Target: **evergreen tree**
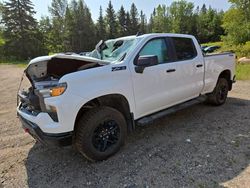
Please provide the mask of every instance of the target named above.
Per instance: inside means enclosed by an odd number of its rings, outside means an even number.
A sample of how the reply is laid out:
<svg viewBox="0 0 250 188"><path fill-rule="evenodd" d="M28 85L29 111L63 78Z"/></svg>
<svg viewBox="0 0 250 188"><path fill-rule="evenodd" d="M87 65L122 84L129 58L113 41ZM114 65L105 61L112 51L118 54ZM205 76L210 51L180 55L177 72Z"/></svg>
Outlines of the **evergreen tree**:
<svg viewBox="0 0 250 188"><path fill-rule="evenodd" d="M64 19L66 11L67 5L68 7L67 0L52 0L51 6L49 7L49 11L51 15L52 19L52 28L51 37L50 39L52 44L50 51L54 53L61 52L65 51L64 44Z"/></svg>
<svg viewBox="0 0 250 188"><path fill-rule="evenodd" d="M126 16L125 21L126 19L125 23L126 22L125 26L126 24L126 35L131 35L132 34L131 29L131 22L130 13L128 12L127 11Z"/></svg>
<svg viewBox="0 0 250 188"><path fill-rule="evenodd" d="M42 36L42 41L43 45L46 49L47 53L51 51L50 49L53 49L53 45L55 45L51 43L51 41L52 35L51 37L52 30L52 26L51 21L48 16L46 17L42 17L40 21L39 22L39 31L42 35L41 38Z"/></svg>
<svg viewBox="0 0 250 188"><path fill-rule="evenodd" d="M106 40L107 34L106 35L105 22L103 17L102 8L100 5L99 19L98 17L96 28L97 32L96 36L97 40L97 41L104 40Z"/></svg>
<svg viewBox="0 0 250 188"><path fill-rule="evenodd" d="M207 13L207 9L205 4L204 3L201 9L201 14L206 14Z"/></svg>
<svg viewBox="0 0 250 188"><path fill-rule="evenodd" d="M147 28L147 32L150 33L154 32L153 31L154 23L154 18L153 14L151 14Z"/></svg>
<svg viewBox="0 0 250 188"><path fill-rule="evenodd" d="M143 32L143 34L147 33L147 21L146 16L141 9L140 16L140 29L139 29L142 34Z"/></svg>
<svg viewBox="0 0 250 188"><path fill-rule="evenodd" d="M108 33L108 38L114 38L116 37L118 33L117 28L118 27L117 24L117 20L116 16L115 11L111 2L111 0L110 0L108 6L107 10L106 11L106 22Z"/></svg>
<svg viewBox="0 0 250 188"><path fill-rule="evenodd" d="M137 33L139 30L138 16L138 12L136 7L134 3L132 3L130 11L131 21L131 34L137 34Z"/></svg>
<svg viewBox="0 0 250 188"><path fill-rule="evenodd" d="M74 46L75 42L75 38L76 38L74 34L76 23L74 18L73 15L72 11L68 5L66 9L64 23L65 23L64 42L64 46L65 50L69 52L73 52L76 47Z"/></svg>
<svg viewBox="0 0 250 188"><path fill-rule="evenodd" d="M81 43L83 44L81 50L84 51L88 51L93 50L97 42L97 41L94 30L95 29L94 22L93 22L89 8L84 4L85 16L84 14L83 25L83 34ZM81 24L80 22L79 24Z"/></svg>
<svg viewBox="0 0 250 188"><path fill-rule="evenodd" d="M147 28L147 32L150 33L152 33L154 29L154 18L156 15L156 9L154 8L153 12L150 16L149 23Z"/></svg>
<svg viewBox="0 0 250 188"><path fill-rule="evenodd" d="M4 3L2 9L2 23L4 24L4 28L3 35L6 41L4 47L4 51L7 56L14 56L19 59L26 59L31 58L44 53L44 49L41 42L41 35L38 31L37 26L37 22L34 18L35 11L34 10L34 6L30 0L10 0L5 2Z"/></svg>
<svg viewBox="0 0 250 188"><path fill-rule="evenodd" d="M219 41L222 34L223 35L224 34L224 30L221 25L222 25L223 12L218 12L210 7L207 9L206 5L204 4L201 9L199 13L198 12L198 16L196 19L197 24L196 25L196 35L199 40L203 43L206 42L215 41Z"/></svg>
<svg viewBox="0 0 250 188"><path fill-rule="evenodd" d="M126 14L125 10L123 6L122 5L119 11L118 10L118 14L117 18L118 16L119 28L119 36L125 36L127 32L126 18Z"/></svg>

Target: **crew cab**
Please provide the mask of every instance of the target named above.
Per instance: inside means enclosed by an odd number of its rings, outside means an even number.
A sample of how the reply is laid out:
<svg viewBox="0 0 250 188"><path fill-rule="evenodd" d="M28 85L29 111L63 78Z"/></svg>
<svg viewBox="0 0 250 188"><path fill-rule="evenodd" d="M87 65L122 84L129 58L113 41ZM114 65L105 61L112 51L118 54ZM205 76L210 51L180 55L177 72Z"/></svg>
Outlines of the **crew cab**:
<svg viewBox="0 0 250 188"><path fill-rule="evenodd" d="M84 156L88 159L94 161L104 160L117 152L125 142L127 134L133 130L137 125L146 125L161 117L200 102L204 102L218 106L224 104L235 80L235 55L228 52L210 55L204 55L199 44L194 36L181 34L160 34L156 33L137 36L131 36L99 42L94 50L83 55L73 54L58 54L50 56L39 57L31 60L24 72L24 77L28 78L30 85L26 90L19 88L17 113L26 132L30 133L34 138L47 145L67 146L72 145Z"/></svg>

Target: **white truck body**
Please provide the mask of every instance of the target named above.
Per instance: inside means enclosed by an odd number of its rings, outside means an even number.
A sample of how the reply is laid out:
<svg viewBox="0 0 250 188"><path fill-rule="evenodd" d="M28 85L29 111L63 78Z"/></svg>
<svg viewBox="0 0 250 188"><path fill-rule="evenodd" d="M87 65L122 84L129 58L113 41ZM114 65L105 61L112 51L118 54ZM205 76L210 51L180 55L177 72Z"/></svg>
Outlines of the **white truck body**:
<svg viewBox="0 0 250 188"><path fill-rule="evenodd" d="M111 95L119 95L125 98L129 106L129 113L133 115L133 122L141 118L173 106L213 92L219 78L222 73L227 73L231 84L235 78L235 54L229 53L219 54L204 56L199 44L194 36L179 34L147 34L145 35L116 39L119 40L128 39L137 40L130 51L126 52L125 57L115 61L101 60L96 58L77 55L66 55L61 54L36 58L30 62L26 71L30 78L31 82L36 83L44 81L40 79L31 79L35 76L36 78L47 73L47 63L53 59L62 60L73 60L89 62L99 64L95 67L76 71L63 75L58 79L58 83L66 83L67 87L62 95L54 97L44 97L44 103L46 110L51 107L55 108L58 117L58 121L53 120L49 114L43 110L35 115L24 110L19 105L17 109L19 116L28 121L37 125L44 134L60 134L74 131L77 116L83 106L87 104L88 102L101 97ZM189 59L170 61L147 67L143 70L143 74L135 71L136 66L134 62L141 50L151 41L159 39L167 39L178 38L190 39L193 43L193 47L196 54ZM145 54L148 55L156 55L154 54ZM56 69L60 69L59 65ZM68 66L71 66L69 61Z"/></svg>

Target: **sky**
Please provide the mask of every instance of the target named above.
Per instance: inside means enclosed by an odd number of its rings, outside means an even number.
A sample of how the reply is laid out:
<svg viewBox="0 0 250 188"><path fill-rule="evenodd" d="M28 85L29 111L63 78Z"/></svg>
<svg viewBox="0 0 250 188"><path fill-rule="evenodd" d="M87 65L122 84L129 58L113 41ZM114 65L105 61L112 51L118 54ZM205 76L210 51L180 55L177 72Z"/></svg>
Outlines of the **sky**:
<svg viewBox="0 0 250 188"><path fill-rule="evenodd" d="M142 10L147 15L148 19L153 11L154 7L156 7L160 4L164 4L169 5L174 1L172 0L112 0L112 3L116 11L123 5L127 11L128 10L129 10L132 3L134 2L139 11ZM197 6L201 6L204 4L208 5L207 6L211 5L211 7L220 10L227 10L230 6L230 5L227 0L188 0L186 1L192 2ZM104 11L107 7L109 0L85 0L85 2L90 9L92 16L93 20L96 21L98 17L99 13L99 8L101 5ZM40 19L41 16L45 16L48 15L48 7L51 3L52 0L31 0L35 6L35 9L37 13L36 16L37 19Z"/></svg>

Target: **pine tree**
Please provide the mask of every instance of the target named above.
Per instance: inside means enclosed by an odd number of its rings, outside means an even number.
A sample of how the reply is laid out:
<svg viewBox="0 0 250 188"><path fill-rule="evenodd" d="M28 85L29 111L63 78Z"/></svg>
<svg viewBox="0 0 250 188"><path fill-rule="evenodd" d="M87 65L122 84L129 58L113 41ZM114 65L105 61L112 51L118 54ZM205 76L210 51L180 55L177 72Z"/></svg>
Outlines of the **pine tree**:
<svg viewBox="0 0 250 188"><path fill-rule="evenodd" d="M74 46L73 48L74 42L74 36L75 22L75 18L74 20L73 15L71 9L67 6L65 14L65 19L64 19L65 24L64 28L65 26L64 39L64 46L65 50L69 52L73 52L74 50Z"/></svg>
<svg viewBox="0 0 250 188"><path fill-rule="evenodd" d="M125 18L126 22L125 20L126 24L125 23L126 26L126 35L132 35L131 26L131 21L130 14L128 11L126 14L126 20Z"/></svg>
<svg viewBox="0 0 250 188"><path fill-rule="evenodd" d="M46 49L47 53L51 51L50 49L52 48L53 50L53 47L51 47L55 44L51 43L51 38L52 26L50 18L48 16L46 17L42 17L40 21L39 22L39 31L42 35L43 39L42 40L43 45Z"/></svg>
<svg viewBox="0 0 250 188"><path fill-rule="evenodd" d="M131 19L131 34L137 34L137 33L139 30L138 16L138 12L136 7L134 3L132 3L130 11Z"/></svg>
<svg viewBox="0 0 250 188"><path fill-rule="evenodd" d="M96 35L97 41L104 40L106 40L107 35L106 33L105 24L103 16L102 7L100 6L99 18L98 18L96 26L96 33L97 31Z"/></svg>
<svg viewBox="0 0 250 188"><path fill-rule="evenodd" d="M119 11L118 10L118 14L117 18L118 16L119 26L119 35L121 36L125 36L127 32L126 19L126 14L125 10L123 6L122 5Z"/></svg>
<svg viewBox="0 0 250 188"><path fill-rule="evenodd" d="M106 11L106 23L108 30L108 38L114 38L116 37L118 32L117 29L118 28L117 24L117 20L116 16L115 11L111 2L111 0L110 0L108 6L107 10Z"/></svg>
<svg viewBox="0 0 250 188"><path fill-rule="evenodd" d="M64 36L65 32L64 23L64 19L66 11L66 9L68 5L67 0L52 0L51 6L49 7L49 11L51 15L52 19L52 27L51 38L50 38L52 45L50 50L52 51L50 52L56 53L65 51L64 44Z"/></svg>
<svg viewBox="0 0 250 188"><path fill-rule="evenodd" d="M83 43L82 47L84 47L80 50L84 51L88 51L93 50L96 43L97 42L94 30L95 29L93 20L92 19L90 11L88 7L84 4L84 8L85 12L83 24L83 35L82 39L84 40L80 41ZM80 22L79 24L81 24Z"/></svg>
<svg viewBox="0 0 250 188"><path fill-rule="evenodd" d="M44 53L44 49L40 40L42 36L38 32L37 28L38 24L34 17L35 12L34 10L34 6L30 0L11 0L4 2L2 9L3 9L2 21L5 27L4 28L3 35L6 41L4 48L6 55L11 56L15 56L19 59L26 59L31 58Z"/></svg>
<svg viewBox="0 0 250 188"><path fill-rule="evenodd" d="M202 15L203 14L206 14L207 13L207 9L205 4L204 3L200 11Z"/></svg>
<svg viewBox="0 0 250 188"><path fill-rule="evenodd" d="M148 33L152 33L153 32L154 24L154 18L153 14L151 14L148 25L147 30Z"/></svg>
<svg viewBox="0 0 250 188"><path fill-rule="evenodd" d="M147 31L146 32L147 27L146 29L147 23L147 21L146 16L143 12L142 10L140 13L140 32L145 34Z"/></svg>

